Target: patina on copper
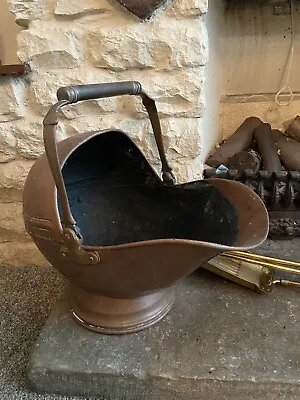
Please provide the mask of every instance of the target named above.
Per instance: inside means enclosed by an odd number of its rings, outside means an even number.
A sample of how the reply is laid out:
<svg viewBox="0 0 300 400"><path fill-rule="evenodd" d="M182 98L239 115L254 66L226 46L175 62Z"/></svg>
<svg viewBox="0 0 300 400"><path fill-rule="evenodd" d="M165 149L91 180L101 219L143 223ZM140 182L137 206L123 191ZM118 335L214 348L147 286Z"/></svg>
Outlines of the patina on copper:
<svg viewBox="0 0 300 400"><path fill-rule="evenodd" d="M141 19L144 20L148 18L160 7L168 0L117 0L120 4L124 6L131 12L137 16Z"/></svg>
<svg viewBox="0 0 300 400"><path fill-rule="evenodd" d="M117 334L134 332L145 328L159 321L170 309L173 303L173 285L195 270L204 262L224 251L251 249L265 240L268 230L268 216L262 201L251 189L239 183L216 179L186 183L181 185L176 184L165 154L160 124L155 103L143 90L139 82L121 82L117 83L60 88L58 92L59 102L52 107L44 120L44 138L46 153L35 162L27 178L24 190L23 207L25 226L39 249L49 262L70 281L70 301L72 313L76 321L86 328L100 333ZM162 166L162 179L154 171L141 151L124 131L110 130L76 135L57 143L56 134L59 110L67 105L78 101L126 94L140 96L149 114Z"/></svg>

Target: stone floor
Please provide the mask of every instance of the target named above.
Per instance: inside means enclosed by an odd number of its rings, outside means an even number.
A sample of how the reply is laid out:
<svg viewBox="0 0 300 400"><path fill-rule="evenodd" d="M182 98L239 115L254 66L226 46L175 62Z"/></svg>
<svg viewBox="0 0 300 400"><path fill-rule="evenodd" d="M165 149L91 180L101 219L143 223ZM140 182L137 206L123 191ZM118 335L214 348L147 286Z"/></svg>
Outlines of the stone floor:
<svg viewBox="0 0 300 400"><path fill-rule="evenodd" d="M204 398L231 399L230 385L224 386L224 382L237 382L240 386L238 399L299 399L300 385L300 289L276 286L273 293L268 295L260 295L205 272L197 271L185 284L178 289L178 304L164 323L169 327L172 320L181 319L177 316L187 310L182 333L175 334L186 344L181 349L183 359L191 361L187 366L187 374L191 374L197 356L200 376L213 395ZM55 308L56 300L64 293L65 285L60 276L52 269L43 269L31 268L0 268L0 396L0 400L77 399L81 397L67 397L56 395L38 395L27 389L26 370L33 346L51 310ZM300 260L300 240L279 242L266 242L259 251L269 255L280 256L289 259ZM181 357L173 346L168 353L168 347L171 342L176 346L176 341L172 340L172 332L166 332L165 337L159 339L164 342L163 353L170 365ZM249 397L250 386L265 384L264 391L257 390L257 395ZM201 291L203 302L196 305L192 301L197 291ZM192 332L194 341L189 343L184 337L184 328ZM184 395L181 399L201 398L200 394ZM155 337L159 329L158 325L151 331ZM190 285L189 292L181 290ZM170 366L178 372L177 364ZM270 387L270 395L265 393ZM177 359L172 361L170 354ZM140 345L136 339L138 349ZM220 395L216 396L216 389Z"/></svg>

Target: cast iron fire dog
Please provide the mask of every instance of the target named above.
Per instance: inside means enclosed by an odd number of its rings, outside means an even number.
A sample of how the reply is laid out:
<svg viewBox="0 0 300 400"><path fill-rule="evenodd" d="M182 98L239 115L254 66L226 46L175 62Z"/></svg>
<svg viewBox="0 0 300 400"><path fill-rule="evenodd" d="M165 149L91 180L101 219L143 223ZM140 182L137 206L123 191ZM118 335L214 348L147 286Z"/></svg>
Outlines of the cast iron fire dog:
<svg viewBox="0 0 300 400"><path fill-rule="evenodd" d="M87 329L100 333L119 334L134 332L148 327L157 322L167 314L173 303L172 286L199 267L202 263L227 250L244 250L256 247L265 240L268 230L268 216L263 202L251 189L239 183L218 179L175 185L173 176L165 155L160 124L155 103L143 90L138 81L59 88L58 93L58 103L52 106L44 120L44 140L46 153L35 162L26 181L23 200L25 225L27 230L46 259L70 281L70 307L75 320ZM65 106L83 100L123 95L140 95L149 115L160 156L162 167L162 180L154 171L142 153L125 132L113 129L77 135L56 143L56 132L59 110Z"/></svg>

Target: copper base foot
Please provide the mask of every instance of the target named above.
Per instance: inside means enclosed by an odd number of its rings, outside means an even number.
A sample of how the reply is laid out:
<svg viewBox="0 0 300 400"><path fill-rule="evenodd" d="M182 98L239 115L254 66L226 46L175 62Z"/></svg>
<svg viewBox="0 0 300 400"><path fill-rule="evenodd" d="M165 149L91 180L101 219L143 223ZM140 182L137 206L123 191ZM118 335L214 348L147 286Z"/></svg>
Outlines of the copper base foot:
<svg viewBox="0 0 300 400"><path fill-rule="evenodd" d="M135 298L126 299L106 297L92 292L88 292L81 288L73 288L71 291L70 301L72 314L77 323L89 330L97 333L106 334L124 334L136 332L147 328L160 321L170 310L174 302L173 289L169 288Z"/></svg>

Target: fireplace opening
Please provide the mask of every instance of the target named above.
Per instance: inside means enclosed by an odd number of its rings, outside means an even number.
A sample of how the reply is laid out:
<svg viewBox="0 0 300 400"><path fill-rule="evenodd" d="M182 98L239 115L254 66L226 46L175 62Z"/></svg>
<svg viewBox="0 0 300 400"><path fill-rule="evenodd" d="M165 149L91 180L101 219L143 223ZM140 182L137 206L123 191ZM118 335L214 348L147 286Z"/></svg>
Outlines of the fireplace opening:
<svg viewBox="0 0 300 400"><path fill-rule="evenodd" d="M204 177L218 177L240 181L251 187L264 201L269 211L270 219L270 236L274 238L288 238L300 235L300 120L299 103L300 81L297 75L297 67L300 57L299 23L300 19L300 2L296 0L225 0L222 7L211 4L211 16L208 12L208 26L212 52L208 75L207 92L208 97L214 81L213 95L217 99L221 99L219 107L215 109L215 146L207 156ZM209 118L209 112L205 118Z"/></svg>

